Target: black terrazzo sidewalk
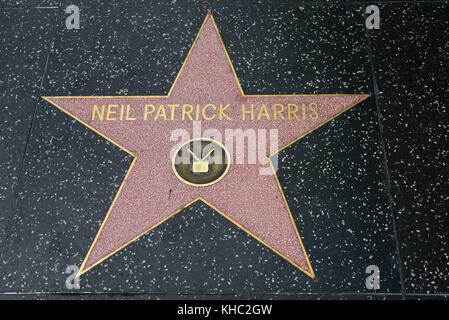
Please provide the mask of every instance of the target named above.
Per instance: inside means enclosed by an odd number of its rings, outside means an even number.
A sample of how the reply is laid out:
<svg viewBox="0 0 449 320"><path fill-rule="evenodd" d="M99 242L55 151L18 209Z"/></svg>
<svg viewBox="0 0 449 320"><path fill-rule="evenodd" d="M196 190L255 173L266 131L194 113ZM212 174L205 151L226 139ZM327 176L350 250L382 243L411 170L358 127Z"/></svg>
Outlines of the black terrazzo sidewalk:
<svg viewBox="0 0 449 320"><path fill-rule="evenodd" d="M232 2L228 0L130 1L6 1L0 2L0 170L0 299L416 299L447 299L449 295L449 141L448 137L449 73L449 4L435 1L377 3L381 13L381 30L366 30L364 19L365 2L324 1L306 2L285 0ZM194 204L81 277L80 289L67 289L65 282L67 265L80 265L132 160L127 154L39 97L47 95L154 95L167 94L209 8L214 16L244 91L248 94L268 94L373 93L372 97L281 152L278 176L317 277L315 282L203 203ZM81 6L81 30L66 30L65 9L69 3ZM370 290L365 285L367 265L377 265L380 270L380 289Z"/></svg>

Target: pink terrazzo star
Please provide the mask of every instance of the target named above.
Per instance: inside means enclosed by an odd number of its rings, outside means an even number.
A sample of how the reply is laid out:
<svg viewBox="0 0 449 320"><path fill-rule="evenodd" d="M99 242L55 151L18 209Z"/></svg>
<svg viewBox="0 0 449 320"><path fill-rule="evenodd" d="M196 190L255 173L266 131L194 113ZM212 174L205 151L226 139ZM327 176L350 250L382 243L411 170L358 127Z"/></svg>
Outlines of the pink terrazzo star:
<svg viewBox="0 0 449 320"><path fill-rule="evenodd" d="M231 104L226 110L227 118L220 120L217 113L213 120L201 120L202 131L213 128L223 132L227 129L278 129L278 145L281 149L325 123L369 96L360 94L356 95L284 95L268 96L244 95L224 47L212 16L208 14L188 55L170 91L167 96L111 97L44 97L48 101L134 156L134 160L79 271L79 276L87 271L198 199L202 200L244 230L311 277L315 276L283 194L275 174L261 176L258 164L231 163L229 170L222 180L209 186L201 187L188 185L177 178L172 169L172 150L176 142L169 140L174 129L184 129L193 132L191 119L180 120L178 112L172 121L169 114L155 118L159 105L180 104L200 105L213 104L217 106ZM272 113L257 120L242 119L242 105L269 106L275 104L305 106L316 103L318 117L313 119L298 112L299 120L291 115L291 119L275 119ZM110 121L98 112L92 121L94 105L103 106L115 105L112 109L118 112L109 114ZM152 104L156 110L145 119L144 106ZM130 104L128 119L119 106Z"/></svg>

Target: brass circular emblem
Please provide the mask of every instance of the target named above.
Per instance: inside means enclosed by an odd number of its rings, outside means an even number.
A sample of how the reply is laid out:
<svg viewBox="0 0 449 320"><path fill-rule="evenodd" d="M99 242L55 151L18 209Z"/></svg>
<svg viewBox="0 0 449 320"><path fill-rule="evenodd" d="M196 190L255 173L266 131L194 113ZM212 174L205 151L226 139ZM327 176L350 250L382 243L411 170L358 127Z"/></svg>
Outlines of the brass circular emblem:
<svg viewBox="0 0 449 320"><path fill-rule="evenodd" d="M198 138L189 141L180 146L176 151L172 160L172 167L175 174L180 180L187 184L194 186L209 186L221 180L227 174L230 164L230 156L228 150L220 143L214 140L207 138Z"/></svg>

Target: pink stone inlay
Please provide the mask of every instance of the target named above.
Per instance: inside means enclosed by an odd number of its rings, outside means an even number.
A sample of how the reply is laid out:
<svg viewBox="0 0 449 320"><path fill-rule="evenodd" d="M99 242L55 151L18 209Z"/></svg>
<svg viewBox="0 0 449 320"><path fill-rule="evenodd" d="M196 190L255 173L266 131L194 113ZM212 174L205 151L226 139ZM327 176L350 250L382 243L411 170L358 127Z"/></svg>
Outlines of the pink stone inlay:
<svg viewBox="0 0 449 320"><path fill-rule="evenodd" d="M199 197L309 275L314 278L314 274L274 175L263 175L259 173L260 164L232 164L226 176L217 183L206 187L196 187L185 184L174 175L171 165L171 152L175 145L188 140L171 142L170 136L174 129L184 129L192 133L192 120L180 120L180 112L176 112L175 120L170 120L171 113L166 114L167 120L160 117L155 121L156 110L145 121L144 116L144 106L150 104L155 106L172 104L209 105L230 104L225 113L233 120L218 119L218 112L213 120L201 120L202 130L216 129L224 135L225 129L277 129L279 137L278 144L280 148L316 128L367 97L362 95L246 96L242 93L214 24L212 16L208 15L191 52L170 94L165 97L48 97L47 100L79 119L136 156L136 160L124 184L85 260L80 272L84 272L166 219ZM270 107L274 104L307 106L311 103L317 103L319 115L318 119L311 119L309 113L304 120L301 110L297 114L300 119L274 120L272 114L259 120L242 120L242 103L249 107L252 103L257 109L263 104ZM93 106L111 105L131 105L129 116L136 120L120 121L120 110L114 116L118 120L92 119Z"/></svg>

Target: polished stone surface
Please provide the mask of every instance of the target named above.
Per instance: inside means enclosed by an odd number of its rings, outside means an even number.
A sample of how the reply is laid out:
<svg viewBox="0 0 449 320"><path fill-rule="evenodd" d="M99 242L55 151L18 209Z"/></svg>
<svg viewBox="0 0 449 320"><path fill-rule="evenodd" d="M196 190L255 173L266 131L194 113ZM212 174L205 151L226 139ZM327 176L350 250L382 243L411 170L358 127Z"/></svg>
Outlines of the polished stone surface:
<svg viewBox="0 0 449 320"><path fill-rule="evenodd" d="M35 107L39 98L41 84L52 39L56 14L56 10L34 9L26 9L22 10L0 10L0 24L2 43L0 50L0 107L0 170L2 174L0 181L0 250L2 249L7 233L8 224L12 214L12 209L16 201L17 184L22 173L22 163Z"/></svg>
<svg viewBox="0 0 449 320"><path fill-rule="evenodd" d="M378 89L378 101L386 152L397 233L403 265L403 272L405 291L409 293L447 293L449 286L449 159L449 94L447 89L449 64L449 22L447 14L448 6L440 4L403 4L401 5L383 5L379 8L385 13L383 27L378 32L369 32L373 53L373 60Z"/></svg>

